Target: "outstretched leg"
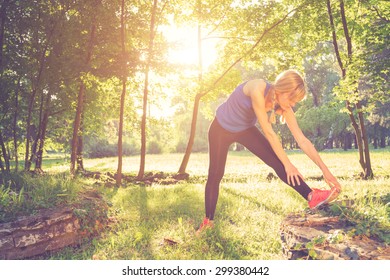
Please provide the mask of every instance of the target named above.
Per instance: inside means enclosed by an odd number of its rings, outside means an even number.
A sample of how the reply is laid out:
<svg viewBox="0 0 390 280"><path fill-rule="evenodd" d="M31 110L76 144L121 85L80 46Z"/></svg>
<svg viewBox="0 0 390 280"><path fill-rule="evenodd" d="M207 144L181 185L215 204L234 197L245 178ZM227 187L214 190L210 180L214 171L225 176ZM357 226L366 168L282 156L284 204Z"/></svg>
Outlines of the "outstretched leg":
<svg viewBox="0 0 390 280"><path fill-rule="evenodd" d="M307 201L309 193L313 190L302 180L300 180L300 184L293 186L292 184L288 184L287 179L287 175L284 166L275 153L272 148L268 141L262 133L256 127L252 127L241 134L237 140L240 143L246 147L250 151L262 160L269 166L274 169L274 170L280 179L293 188Z"/></svg>

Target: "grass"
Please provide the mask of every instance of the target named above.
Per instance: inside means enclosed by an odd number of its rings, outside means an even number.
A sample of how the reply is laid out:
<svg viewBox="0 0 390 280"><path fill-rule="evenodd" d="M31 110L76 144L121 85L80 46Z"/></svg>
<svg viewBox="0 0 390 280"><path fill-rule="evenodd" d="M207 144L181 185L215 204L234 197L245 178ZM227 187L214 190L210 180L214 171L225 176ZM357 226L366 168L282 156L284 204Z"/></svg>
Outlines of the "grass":
<svg viewBox="0 0 390 280"><path fill-rule="evenodd" d="M204 188L208 166L208 154L192 154L187 170L191 175L190 180L173 185L164 185L154 184L148 187L129 184L119 188L108 188L103 185L94 185L88 181L79 181L74 184L97 188L111 204L110 215L117 221L99 236L75 248L66 248L57 253L46 255L44 259L135 259L158 260L179 259L183 260L212 259L257 259L270 260L284 259L280 237L280 224L289 213L306 209L307 203L294 190L278 180L266 180L267 175L272 170L248 152L230 152L217 206L215 229L206 232L197 238L195 231L204 216ZM384 243L390 244L390 203L390 174L386 167L390 166L390 149L371 151L375 179L369 181L357 180L355 176L360 170L356 151L346 152L342 151L322 152L321 156L343 186L342 199L351 199L355 201L352 211L341 208L335 210L336 214L346 216L351 222L355 222L355 230L351 235L362 234L376 236ZM304 155L298 152L289 152L290 158L307 179L307 183L312 187L325 188L325 183L317 178L321 176L320 170ZM177 172L183 155L174 154L147 156L146 167L150 171ZM116 171L116 158L106 159L85 159L85 168L91 171ZM69 168L62 160L56 161L45 162L44 170L52 174L61 174ZM126 157L124 161L124 173L137 173L139 166L139 157Z"/></svg>
<svg viewBox="0 0 390 280"><path fill-rule="evenodd" d="M6 222L11 221L17 217L23 215L28 215L41 208L46 208L55 207L64 204L68 204L76 201L79 193L85 189L85 184L83 184L81 179L74 179L66 173L58 173L42 175L32 175L28 173L21 172L17 173L4 174L0 183L0 222Z"/></svg>

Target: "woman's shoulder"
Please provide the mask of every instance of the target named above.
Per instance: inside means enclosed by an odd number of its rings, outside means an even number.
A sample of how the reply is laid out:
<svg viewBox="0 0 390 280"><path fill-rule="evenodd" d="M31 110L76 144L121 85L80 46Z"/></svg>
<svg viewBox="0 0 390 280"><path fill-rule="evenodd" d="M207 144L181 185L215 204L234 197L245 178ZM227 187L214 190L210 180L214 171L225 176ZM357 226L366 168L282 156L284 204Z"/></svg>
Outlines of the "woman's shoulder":
<svg viewBox="0 0 390 280"><path fill-rule="evenodd" d="M265 90L267 86L267 82L263 79L251 79L253 80L248 80L245 85L243 90L245 95L250 96L254 93L258 93L259 92L264 93Z"/></svg>

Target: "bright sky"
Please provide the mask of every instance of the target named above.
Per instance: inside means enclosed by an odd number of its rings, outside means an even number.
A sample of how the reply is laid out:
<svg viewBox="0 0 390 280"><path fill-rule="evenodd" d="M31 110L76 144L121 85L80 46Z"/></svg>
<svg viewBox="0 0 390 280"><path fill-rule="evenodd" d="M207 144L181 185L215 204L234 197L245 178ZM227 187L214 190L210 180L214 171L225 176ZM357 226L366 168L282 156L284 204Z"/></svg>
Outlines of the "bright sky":
<svg viewBox="0 0 390 280"><path fill-rule="evenodd" d="M167 26L162 29L169 43L174 43L177 47L169 50L168 57L169 62L190 65L198 66L198 31L197 26L191 27L186 26L184 27L178 27L173 24L171 26ZM206 71L212 63L214 63L217 57L217 52L216 48L217 40L215 39L202 40L202 55L203 71ZM176 109L177 108L171 106L170 98L172 98L167 90L166 92L167 96L166 104L164 101L160 100L158 104L149 104L150 108L150 114L154 117L169 117L173 115ZM197 74L193 77L197 79ZM189 75L194 75L193 73L189 73ZM205 30L203 36L206 34Z"/></svg>
<svg viewBox="0 0 390 280"><path fill-rule="evenodd" d="M173 25L166 28L165 35L168 41L172 43L176 43L178 45L177 49L172 49L169 51L168 58L170 62L177 63L182 63L191 65L198 65L198 31L197 26L191 27L187 26L179 27ZM202 57L203 69L206 70L216 59L217 55L216 46L217 40L213 39L202 40ZM205 36L206 32L204 30L202 36Z"/></svg>

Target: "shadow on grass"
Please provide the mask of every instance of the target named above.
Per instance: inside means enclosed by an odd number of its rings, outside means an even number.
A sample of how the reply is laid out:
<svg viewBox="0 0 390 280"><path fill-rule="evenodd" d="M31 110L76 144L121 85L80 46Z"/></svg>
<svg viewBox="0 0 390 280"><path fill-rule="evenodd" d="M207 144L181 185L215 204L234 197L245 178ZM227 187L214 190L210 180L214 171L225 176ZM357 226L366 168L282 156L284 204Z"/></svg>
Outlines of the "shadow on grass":
<svg viewBox="0 0 390 280"><path fill-rule="evenodd" d="M164 244L164 239L191 239L183 237L178 220L179 222L180 218L187 227L186 233L192 229L195 235L195 229L193 221L199 219L203 213L201 206L203 203L202 199L191 186L178 184L173 186L136 186L132 185L119 191L113 206L117 208L122 208L122 215L118 215L119 219L114 229L113 235L125 236L122 242L127 243L113 249L118 251L127 250L117 254L119 259L144 259L148 260L157 259L164 259L165 249L173 250L177 250L188 245L182 241L178 241L177 246L166 248ZM175 255L180 256L179 251ZM106 242L104 239L100 242ZM130 214L123 214L125 212Z"/></svg>
<svg viewBox="0 0 390 280"><path fill-rule="evenodd" d="M158 259L173 260L191 259L195 260L210 259L232 259L237 260L251 257L255 255L250 241L237 236L233 233L224 233L224 225L217 223L214 229L200 236L196 236L196 231L204 215L204 186L187 182L183 182L175 185L161 185L143 186L130 184L126 187L118 188L104 189L106 199L112 203L110 212L116 222L94 239L73 249L66 249L59 253L51 256L52 259L81 259L154 260ZM255 205L277 215L283 214L282 209L273 208L248 195L243 195L231 189L225 188L228 195L240 199L244 198ZM265 251L264 256L275 255L275 248L270 251ZM218 204L223 205L226 198L222 197ZM265 247L261 244L260 249Z"/></svg>
<svg viewBox="0 0 390 280"><path fill-rule="evenodd" d="M141 186L133 186L123 190L121 199L124 203L122 207L133 214L119 221L116 230L118 235L126 235L125 244L112 249L118 250L115 259L143 259L147 260L164 259L241 259L240 255L244 250L234 238L228 238L217 228L204 236L196 236L196 230L204 215L204 202L203 189L201 192L194 186L184 184L166 187L162 186L145 187ZM103 238L99 242L104 243L108 241ZM96 250L95 254L99 254L99 248Z"/></svg>
<svg viewBox="0 0 390 280"><path fill-rule="evenodd" d="M256 199L256 197L248 195L245 195L234 190L229 188L225 188L224 191L229 194L235 197L239 198L244 199L252 204L256 205L258 207L277 215L281 215L285 214L282 208L274 207L270 207L264 203L261 202Z"/></svg>

